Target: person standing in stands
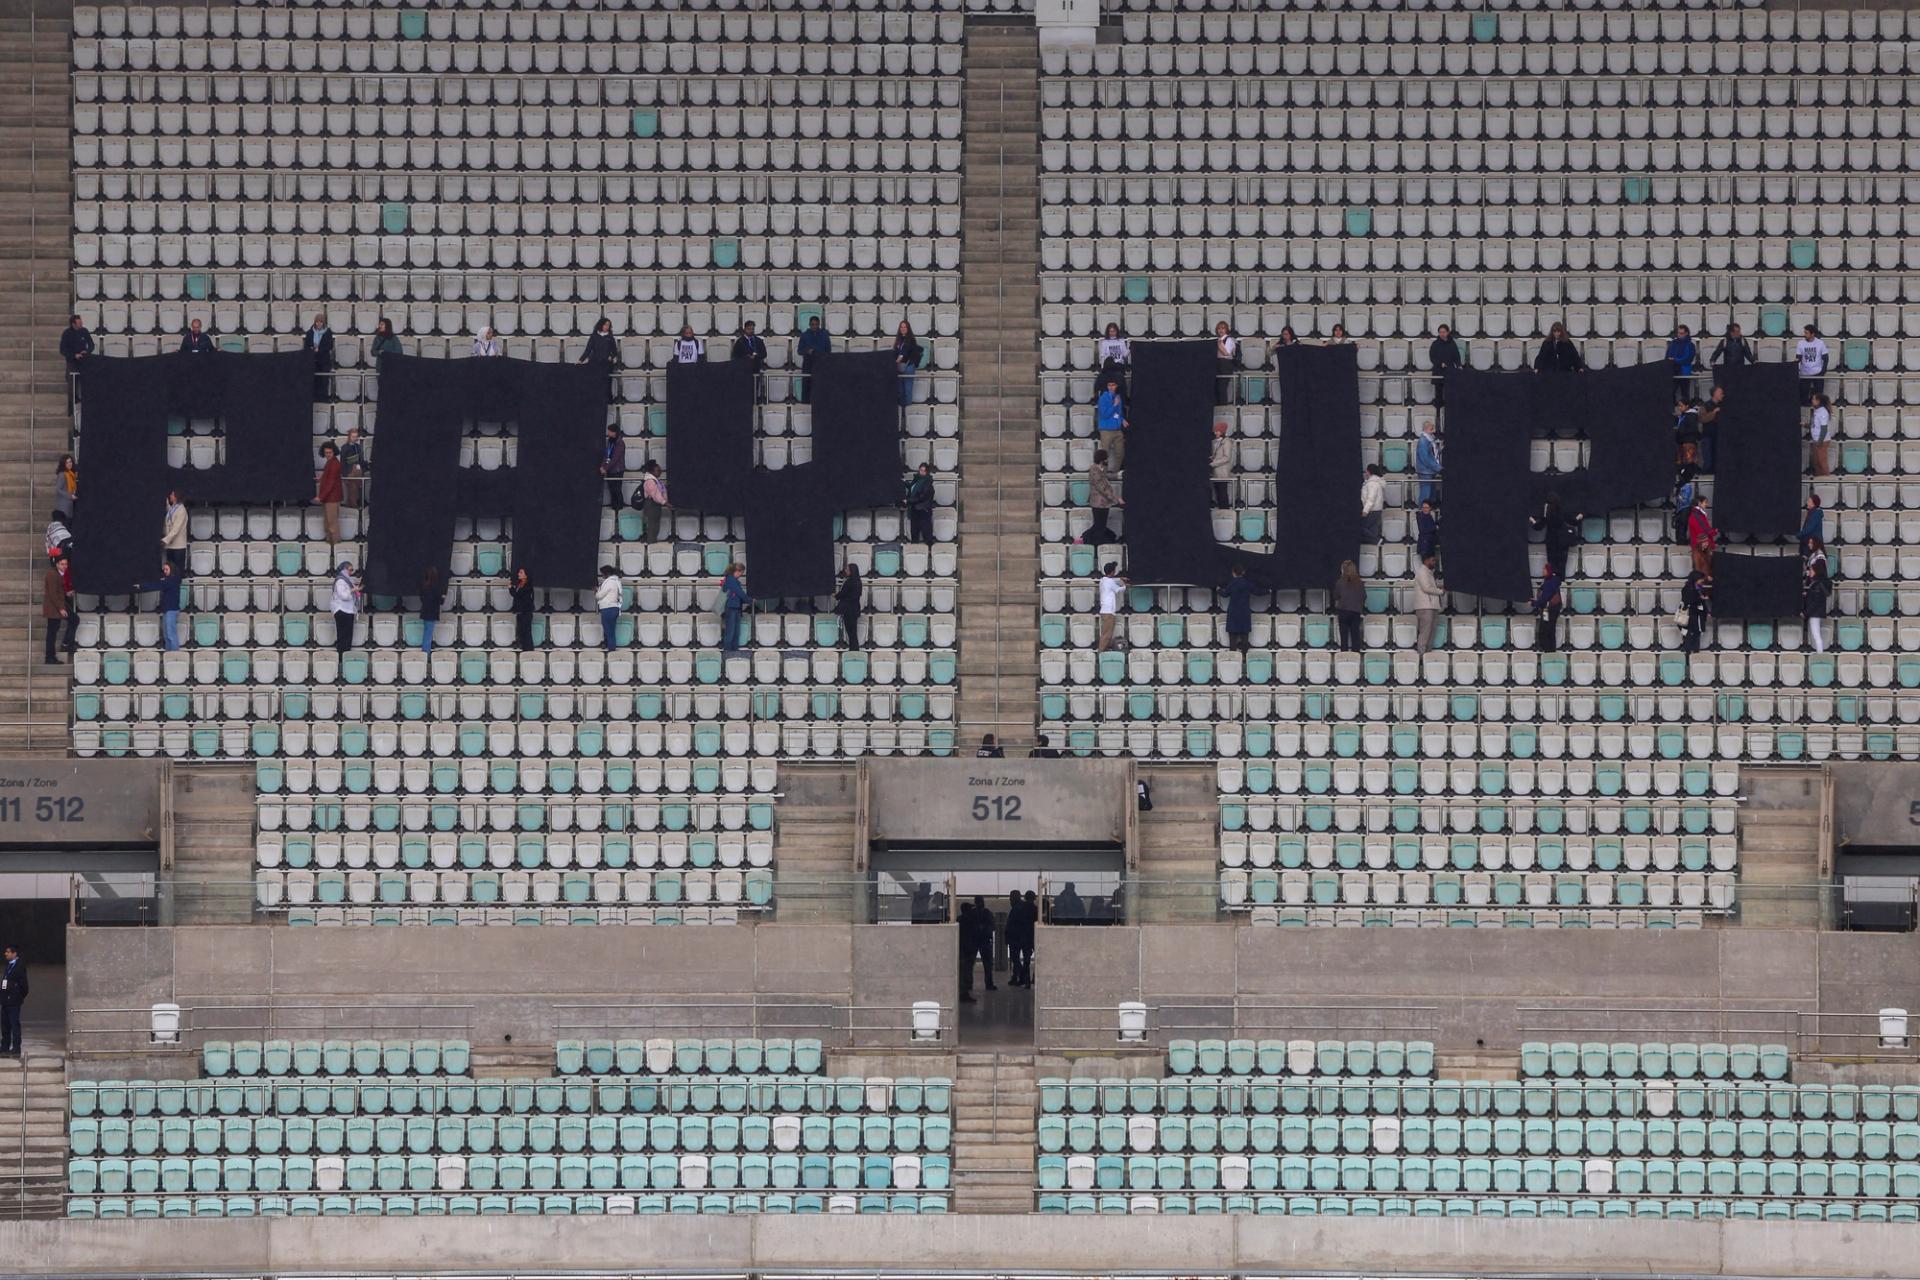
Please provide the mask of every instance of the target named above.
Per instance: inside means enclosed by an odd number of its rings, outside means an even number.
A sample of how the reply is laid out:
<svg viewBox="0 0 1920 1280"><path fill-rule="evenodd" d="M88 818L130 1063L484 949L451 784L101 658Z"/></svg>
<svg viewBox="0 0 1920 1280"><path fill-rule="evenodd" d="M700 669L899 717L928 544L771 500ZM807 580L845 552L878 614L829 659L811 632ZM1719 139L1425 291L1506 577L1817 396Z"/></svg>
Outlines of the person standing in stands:
<svg viewBox="0 0 1920 1280"><path fill-rule="evenodd" d="M1109 376L1097 400L1096 411L1097 440L1100 446L1112 460L1112 467L1117 472L1124 468L1127 420L1125 399L1118 376Z"/></svg>
<svg viewBox="0 0 1920 1280"><path fill-rule="evenodd" d="M1423 500L1416 515L1416 559L1437 558L1440 533L1439 522L1434 501Z"/></svg>
<svg viewBox="0 0 1920 1280"><path fill-rule="evenodd" d="M1712 570L1712 563L1719 534L1709 515L1706 495L1695 488L1688 514L1688 537L1694 571L1710 577Z"/></svg>
<svg viewBox="0 0 1920 1280"><path fill-rule="evenodd" d="M604 651L613 652L618 647L618 624L624 597L623 582L612 565L604 564L599 567L599 579L595 593L595 601L602 624Z"/></svg>
<svg viewBox="0 0 1920 1280"><path fill-rule="evenodd" d="M1541 513L1529 518L1530 528L1544 532L1546 561L1550 564L1563 569L1568 565L1570 552L1580 536L1581 513L1566 513L1557 494L1550 492L1546 495Z"/></svg>
<svg viewBox="0 0 1920 1280"><path fill-rule="evenodd" d="M515 570L510 581L510 605L514 618L516 648L524 653L534 650L533 623L536 604L534 589L528 572L523 565Z"/></svg>
<svg viewBox="0 0 1920 1280"><path fill-rule="evenodd" d="M733 361L746 363L753 378L755 403L764 402L764 389L763 376L767 363L767 350L765 342L756 332L754 321L746 321L731 347L730 356Z"/></svg>
<svg viewBox="0 0 1920 1280"><path fill-rule="evenodd" d="M51 513L49 522L44 531L44 551L49 560L70 554L73 549L74 542L72 534L66 522L67 518L61 511L56 510Z"/></svg>
<svg viewBox="0 0 1920 1280"><path fill-rule="evenodd" d="M178 620L181 607L182 578L171 562L161 564L160 578L134 585L135 592L159 592L154 612L159 615L163 648L169 652L180 649L178 634Z"/></svg>
<svg viewBox="0 0 1920 1280"><path fill-rule="evenodd" d="M1687 325L1678 325L1666 348L1665 357L1673 374L1674 393L1677 399L1688 400L1692 395L1692 377L1698 356L1698 349Z"/></svg>
<svg viewBox="0 0 1920 1280"><path fill-rule="evenodd" d="M1029 751L1029 758L1036 759L1061 759L1061 752L1050 744L1050 739L1046 734L1037 735L1036 746Z"/></svg>
<svg viewBox="0 0 1920 1280"><path fill-rule="evenodd" d="M1233 506L1232 485L1234 446L1228 436L1228 423L1221 421L1214 424L1209 463L1213 507L1217 509L1228 509Z"/></svg>
<svg viewBox="0 0 1920 1280"><path fill-rule="evenodd" d="M1809 449L1811 474L1816 477L1824 477L1831 474L1829 451L1833 433L1829 401L1823 392L1814 392L1811 397L1811 410L1809 422Z"/></svg>
<svg viewBox="0 0 1920 1280"><path fill-rule="evenodd" d="M1682 587L1682 607L1686 618L1682 646L1682 653L1692 654L1699 651L1711 610L1712 581L1711 574L1696 570L1690 572Z"/></svg>
<svg viewBox="0 0 1920 1280"><path fill-rule="evenodd" d="M1416 475L1419 481L1418 496L1420 503L1430 503L1436 496L1443 467L1442 445L1436 433L1436 426L1432 421L1423 422L1420 434L1416 441L1415 458Z"/></svg>
<svg viewBox="0 0 1920 1280"><path fill-rule="evenodd" d="M1366 590L1354 561L1348 560L1342 563L1332 594L1337 624L1340 651L1358 652L1363 649L1362 628L1362 616L1366 607Z"/></svg>
<svg viewBox="0 0 1920 1280"><path fill-rule="evenodd" d="M1756 363L1756 356L1752 344L1742 336L1741 326L1730 322L1723 337L1715 346L1710 357L1710 363L1713 367L1716 384L1720 382L1724 369Z"/></svg>
<svg viewBox="0 0 1920 1280"><path fill-rule="evenodd" d="M1703 469L1712 470L1716 456L1721 419L1726 407L1726 394L1724 386L1716 385L1711 390L1706 403L1694 402L1700 437L1700 459Z"/></svg>
<svg viewBox="0 0 1920 1280"><path fill-rule="evenodd" d="M1291 325L1283 325L1279 335L1269 346L1266 363L1277 371L1279 367L1281 358L1280 353L1283 348L1299 345L1297 334Z"/></svg>
<svg viewBox="0 0 1920 1280"><path fill-rule="evenodd" d="M1237 562L1231 567L1229 580L1220 590L1226 601L1225 628L1231 649L1243 653L1249 652L1252 617L1251 598L1254 587L1247 577L1244 564Z"/></svg>
<svg viewBox="0 0 1920 1280"><path fill-rule="evenodd" d="M72 413L74 405L80 401L80 383L83 366L96 349L95 341L78 314L70 315L69 325L61 334L59 345L68 376L68 413Z"/></svg>
<svg viewBox="0 0 1920 1280"><path fill-rule="evenodd" d="M30 991L27 969L17 948L9 943L0 955L0 1056L19 1058L23 1055L21 1011Z"/></svg>
<svg viewBox="0 0 1920 1280"><path fill-rule="evenodd" d="M482 326L475 338L472 347L472 356L487 358L498 357L503 354L503 348L496 331L490 326Z"/></svg>
<svg viewBox="0 0 1920 1280"><path fill-rule="evenodd" d="M63 624L65 632L64 651L71 654L76 650L75 636L78 620L70 578L70 562L64 555L50 562L43 576L43 617L45 624L44 665L59 665L61 661L56 654L56 647Z"/></svg>
<svg viewBox="0 0 1920 1280"><path fill-rule="evenodd" d="M176 490L169 490L167 496L167 504L164 515L162 545L165 560L172 565L177 575L184 576L187 568L188 524L187 512L180 493Z"/></svg>
<svg viewBox="0 0 1920 1280"><path fill-rule="evenodd" d="M700 362L705 355L703 342L695 336L691 325L684 323L673 345L673 360L677 363L688 364Z"/></svg>
<svg viewBox="0 0 1920 1280"><path fill-rule="evenodd" d="M1414 571L1411 604L1416 617L1416 652L1423 654L1430 651L1438 613L1444 606L1444 587L1436 571L1436 560L1431 554L1422 557Z"/></svg>
<svg viewBox="0 0 1920 1280"><path fill-rule="evenodd" d="M976 758L1005 758L1004 748L1000 745L995 734L988 733L983 736L980 746L976 750Z"/></svg>
<svg viewBox="0 0 1920 1280"><path fill-rule="evenodd" d="M934 541L932 529L932 517L935 495L929 464L922 462L907 485L904 499L908 515L909 541L931 546Z"/></svg>
<svg viewBox="0 0 1920 1280"><path fill-rule="evenodd" d="M431 655L435 633L441 614L446 587L436 567L430 567L423 573L419 589L422 636L421 650L424 655Z"/></svg>
<svg viewBox="0 0 1920 1280"><path fill-rule="evenodd" d="M973 899L974 953L981 965L985 991L992 992L999 990L994 980L994 938L997 931L995 917L980 894ZM971 972L969 972L969 988L971 985Z"/></svg>
<svg viewBox="0 0 1920 1280"><path fill-rule="evenodd" d="M401 344L390 320L383 317L377 321L369 353L377 369L381 357L390 354L398 355L403 353Z"/></svg>
<svg viewBox="0 0 1920 1280"><path fill-rule="evenodd" d="M596 323L588 339L578 363L602 369L611 374L621 366L618 341L613 333L610 319L603 316Z"/></svg>
<svg viewBox="0 0 1920 1280"><path fill-rule="evenodd" d="M370 470L369 448L358 426L349 427L340 448L339 455L342 475L343 497L346 504L358 510L364 508L366 480Z"/></svg>
<svg viewBox="0 0 1920 1280"><path fill-rule="evenodd" d="M1368 464L1365 469L1360 495L1360 538L1362 545L1380 543L1382 536L1382 524L1385 495L1384 470L1379 464Z"/></svg>
<svg viewBox="0 0 1920 1280"><path fill-rule="evenodd" d="M863 598L863 583L857 566L850 561L843 566L835 596L835 613L842 627L842 649L851 650L864 647L858 635Z"/></svg>
<svg viewBox="0 0 1920 1280"><path fill-rule="evenodd" d="M1429 347L1429 361L1432 372L1435 397L1434 403L1437 408L1444 408L1446 379L1450 372L1464 367L1461 352L1449 326L1443 323L1436 328L1436 335Z"/></svg>
<svg viewBox="0 0 1920 1280"><path fill-rule="evenodd" d="M973 969L977 948L977 928L973 905L962 901L956 918L959 968L958 978L960 991L958 999L963 1003L976 1003L973 993Z"/></svg>
<svg viewBox="0 0 1920 1280"><path fill-rule="evenodd" d="M641 488L635 499L642 512L641 540L645 542L657 538L666 529L669 500L665 477L657 459L650 459L643 465Z"/></svg>
<svg viewBox="0 0 1920 1280"><path fill-rule="evenodd" d="M809 316L807 327L799 339L796 348L801 374L796 380L797 401L804 404L810 403L811 385L817 357L831 352L831 338L824 328L820 315Z"/></svg>
<svg viewBox="0 0 1920 1280"><path fill-rule="evenodd" d="M625 448L624 441L618 423L607 425L603 447L603 456L598 470L605 483L607 501L616 514L614 533L615 540L619 539L617 513L626 506L622 491L622 483L625 472Z"/></svg>
<svg viewBox="0 0 1920 1280"><path fill-rule="evenodd" d="M193 319L178 349L179 353L202 355L215 353L216 349L210 336L203 332L202 322L198 319Z"/></svg>
<svg viewBox="0 0 1920 1280"><path fill-rule="evenodd" d="M1229 405L1234 403L1237 395L1239 342L1237 338L1233 335L1227 322L1223 320L1216 324L1214 332L1217 383L1215 405Z"/></svg>
<svg viewBox="0 0 1920 1280"><path fill-rule="evenodd" d="M918 343L908 322L903 319L898 326L893 351L899 386L900 403L903 408L912 404L915 373L923 365L923 347Z"/></svg>
<svg viewBox="0 0 1920 1280"><path fill-rule="evenodd" d="M1026 915L1026 904L1019 890L1010 891L1003 931L1010 966L1009 987L1031 987L1030 965L1033 942L1033 923Z"/></svg>
<svg viewBox="0 0 1920 1280"><path fill-rule="evenodd" d="M70 453L62 455L57 464L53 484L53 509L65 517L71 524L77 499L78 476L74 456Z"/></svg>
<svg viewBox="0 0 1920 1280"><path fill-rule="evenodd" d="M1816 653L1825 653L1824 625L1829 613L1832 585L1825 556L1821 555L1809 563L1803 590L1803 612L1808 636Z"/></svg>
<svg viewBox="0 0 1920 1280"><path fill-rule="evenodd" d="M1824 375L1829 365L1830 354L1828 346L1820 339L1815 325L1807 324L1803 329L1803 337L1797 342L1795 350L1802 404L1811 405L1814 396L1824 391Z"/></svg>
<svg viewBox="0 0 1920 1280"><path fill-rule="evenodd" d="M1541 585L1530 605L1531 610L1536 616L1535 651L1551 653L1559 650L1557 628L1563 605L1561 572L1558 566L1550 562L1544 567Z"/></svg>
<svg viewBox="0 0 1920 1280"><path fill-rule="evenodd" d="M1111 508L1125 506L1124 500L1119 497L1112 484L1107 464L1108 454L1104 449L1096 449L1088 471L1089 505L1092 522L1087 531L1077 542L1096 547L1122 539L1108 528Z"/></svg>
<svg viewBox="0 0 1920 1280"><path fill-rule="evenodd" d="M342 561L337 567L331 587L330 602L336 628L335 647L337 652L343 654L352 647L356 620L362 600L362 592L350 563Z"/></svg>
<svg viewBox="0 0 1920 1280"><path fill-rule="evenodd" d="M1333 325L1330 335L1322 345L1329 346L1352 345L1352 340L1345 328L1343 323L1337 322Z"/></svg>
<svg viewBox="0 0 1920 1280"><path fill-rule="evenodd" d="M331 545L340 542L339 511L343 496L342 466L336 445L330 440L321 445L322 464L316 480L315 501L321 505L326 539Z"/></svg>
<svg viewBox="0 0 1920 1280"><path fill-rule="evenodd" d="M1098 585L1099 629L1095 653L1102 653L1115 644L1115 633L1120 603L1130 581L1118 572L1118 562L1110 561L1103 566Z"/></svg>
<svg viewBox="0 0 1920 1280"><path fill-rule="evenodd" d="M1536 372L1572 372L1585 371L1586 367L1578 346L1571 339L1562 323L1556 322L1552 326L1535 359L1533 367Z"/></svg>
<svg viewBox="0 0 1920 1280"><path fill-rule="evenodd" d="M736 562L729 565L721 583L723 620L722 631L722 655L733 655L741 652L743 612L750 599L746 586L744 565Z"/></svg>
<svg viewBox="0 0 1920 1280"><path fill-rule="evenodd" d="M1824 545L1824 512L1821 496L1817 493L1810 493L1805 504L1806 515L1797 535L1801 556L1806 557L1814 544Z"/></svg>
<svg viewBox="0 0 1920 1280"><path fill-rule="evenodd" d="M1061 892L1053 896L1051 915L1052 923L1064 925L1084 923L1087 914L1085 903L1078 893L1074 882L1065 882Z"/></svg>
<svg viewBox="0 0 1920 1280"><path fill-rule="evenodd" d="M1827 556L1824 550L1824 541L1820 538L1814 538L1809 540L1804 555L1806 572L1811 573L1816 565L1824 572L1827 567Z"/></svg>
<svg viewBox="0 0 1920 1280"><path fill-rule="evenodd" d="M1116 380L1124 388L1130 367L1130 342L1123 336L1119 324L1110 322L1098 344L1097 354L1101 364L1099 382L1102 387Z"/></svg>
<svg viewBox="0 0 1920 1280"><path fill-rule="evenodd" d="M328 326L325 314L319 313L314 316L311 326L303 335L303 348L311 355L313 371L313 400L317 403L333 400L331 373L334 367L335 339Z"/></svg>

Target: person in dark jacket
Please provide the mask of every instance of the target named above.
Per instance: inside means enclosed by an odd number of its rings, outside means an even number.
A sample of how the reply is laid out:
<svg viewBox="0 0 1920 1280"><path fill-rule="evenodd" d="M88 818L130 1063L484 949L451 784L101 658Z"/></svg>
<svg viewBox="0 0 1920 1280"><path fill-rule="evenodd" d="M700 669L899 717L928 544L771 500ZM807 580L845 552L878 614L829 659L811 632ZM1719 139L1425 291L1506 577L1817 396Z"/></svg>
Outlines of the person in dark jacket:
<svg viewBox="0 0 1920 1280"><path fill-rule="evenodd" d="M632 501L641 511L641 540L644 542L670 532L667 519L668 497L664 475L657 459L649 459L642 467L642 482Z"/></svg>
<svg viewBox="0 0 1920 1280"><path fill-rule="evenodd" d="M374 335L369 348L369 354L377 369L381 357L388 354L402 354L402 347L391 321L385 317L377 321Z"/></svg>
<svg viewBox="0 0 1920 1280"><path fill-rule="evenodd" d="M1009 987L1031 987L1031 961L1035 935L1035 922L1021 891L1010 891L1006 916L1003 928L1010 966Z"/></svg>
<svg viewBox="0 0 1920 1280"><path fill-rule="evenodd" d="M914 336L911 326L903 319L898 327L893 349L898 381L900 403L903 408L912 405L915 375L923 361L923 349Z"/></svg>
<svg viewBox="0 0 1920 1280"><path fill-rule="evenodd" d="M339 450L339 459L341 464L344 502L355 509L362 509L365 505L365 487L370 468L370 449L358 425L348 428Z"/></svg>
<svg viewBox="0 0 1920 1280"><path fill-rule="evenodd" d="M1249 651L1252 616L1251 599L1254 587L1247 577L1244 564L1236 563L1231 568L1229 580L1221 590L1226 602L1225 628L1231 648L1243 653Z"/></svg>
<svg viewBox="0 0 1920 1280"><path fill-rule="evenodd" d="M809 318L807 327L795 346L800 368L800 375L796 380L796 397L799 403L810 403L811 385L815 363L818 356L831 352L831 337L824 328L821 317L816 315Z"/></svg>
<svg viewBox="0 0 1920 1280"><path fill-rule="evenodd" d="M907 486L905 496L909 527L909 540L931 546L934 542L931 519L933 511L935 493L928 463L920 463Z"/></svg>
<svg viewBox="0 0 1920 1280"><path fill-rule="evenodd" d="M743 612L751 599L745 585L745 566L737 562L729 565L721 583L723 620L722 637L722 655L738 654L742 647Z"/></svg>
<svg viewBox="0 0 1920 1280"><path fill-rule="evenodd" d="M183 337L181 344L178 349L180 353L201 355L215 353L216 349L210 336L203 332L201 320L195 319L190 322L187 333Z"/></svg>
<svg viewBox="0 0 1920 1280"><path fill-rule="evenodd" d="M1365 587L1354 561L1348 560L1342 563L1332 594L1338 626L1339 646L1342 651L1360 652L1363 647L1362 634L1362 615L1366 606Z"/></svg>
<svg viewBox="0 0 1920 1280"><path fill-rule="evenodd" d="M1824 512L1820 495L1814 493L1809 495L1805 506L1806 513L1803 523L1797 534L1801 556L1806 557L1815 542L1824 543Z"/></svg>
<svg viewBox="0 0 1920 1280"><path fill-rule="evenodd" d="M155 610L160 618L163 648L169 652L180 649L178 634L178 620L181 607L181 593L182 579L171 563L162 563L160 578L134 585L135 592L159 592Z"/></svg>
<svg viewBox="0 0 1920 1280"><path fill-rule="evenodd" d="M29 994L29 981L27 969L16 946L8 945L0 955L0 1056L19 1058L22 1054L21 1010Z"/></svg>
<svg viewBox="0 0 1920 1280"><path fill-rule="evenodd" d="M1058 894L1053 895L1051 903L1051 922L1055 924L1083 924L1087 914L1085 902L1078 893L1074 882L1066 882Z"/></svg>
<svg viewBox="0 0 1920 1280"><path fill-rule="evenodd" d="M45 622L45 641L43 662L47 665L59 665L61 661L55 651L63 624L65 629L64 651L71 654L76 650L75 636L78 620L70 578L70 564L67 557L61 556L49 564L43 576L43 618Z"/></svg>
<svg viewBox="0 0 1920 1280"><path fill-rule="evenodd" d="M1459 345L1454 339L1449 324L1440 324L1436 330L1436 336L1430 345L1429 358L1434 380L1435 406L1444 408L1445 403L1445 387L1448 374L1463 367L1463 361Z"/></svg>
<svg viewBox="0 0 1920 1280"><path fill-rule="evenodd" d="M746 321L731 347L730 357L733 361L746 363L753 377L756 403L764 400L764 373L768 359L765 341L757 334L754 322Z"/></svg>
<svg viewBox="0 0 1920 1280"><path fill-rule="evenodd" d="M1052 746L1048 735L1042 734L1037 736L1036 745L1029 753L1029 758L1038 759L1058 759L1063 757L1060 750Z"/></svg>
<svg viewBox="0 0 1920 1280"><path fill-rule="evenodd" d="M446 586L441 579L437 568L429 567L423 575L419 588L420 604L419 614L422 625L422 640L421 649L424 654L431 655L435 632L440 619Z"/></svg>
<svg viewBox="0 0 1920 1280"><path fill-rule="evenodd" d="M1682 605L1687 617L1681 650L1688 654L1697 653L1711 613L1712 582L1711 573L1690 572L1682 588Z"/></svg>
<svg viewBox="0 0 1920 1280"><path fill-rule="evenodd" d="M835 595L835 613L842 627L842 647L849 650L863 647L859 635L859 628L863 597L863 586L858 567L849 561L843 568Z"/></svg>
<svg viewBox="0 0 1920 1280"><path fill-rule="evenodd" d="M1587 368L1577 345L1570 339L1563 324L1556 322L1552 326L1536 357L1533 367L1536 372L1572 372L1583 371Z"/></svg>
<svg viewBox="0 0 1920 1280"><path fill-rule="evenodd" d="M316 403L329 401L333 398L331 373L334 367L335 355L335 338L329 327L324 312L314 316L311 326L303 335L303 348L311 355L313 371L313 399Z"/></svg>
<svg viewBox="0 0 1920 1280"><path fill-rule="evenodd" d="M1810 565L1803 593L1803 612L1808 636L1816 653L1825 653L1824 623L1829 613L1832 585L1828 575L1825 557L1821 556Z"/></svg>
<svg viewBox="0 0 1920 1280"><path fill-rule="evenodd" d="M64 359L68 375L68 410L70 415L74 406L80 399L80 381L83 365L96 349L95 342L79 314L71 315L68 328L62 331L59 346L60 353Z"/></svg>
<svg viewBox="0 0 1920 1280"><path fill-rule="evenodd" d="M514 571L510 592L511 607L515 622L515 645L522 652L532 651L535 647L533 635L533 617L535 610L535 594L528 572L523 566Z"/></svg>
<svg viewBox="0 0 1920 1280"><path fill-rule="evenodd" d="M1416 519L1416 559L1423 560L1437 556L1440 533L1438 516L1432 500L1422 500Z"/></svg>
<svg viewBox="0 0 1920 1280"><path fill-rule="evenodd" d="M973 968L976 951L977 927L974 920L974 908L970 902L961 902L955 921L957 928L959 1001L963 1003L974 1003L973 986Z"/></svg>
<svg viewBox="0 0 1920 1280"><path fill-rule="evenodd" d="M625 472L625 448L623 436L617 423L607 426L599 472L605 482L608 503L616 513L624 507L625 503L622 495L622 482ZM616 518L614 533L615 540L620 537Z"/></svg>
<svg viewBox="0 0 1920 1280"><path fill-rule="evenodd" d="M1678 325L1665 350L1665 358L1673 373L1673 384L1675 397L1683 400L1691 398L1692 378L1698 358L1698 348L1687 325Z"/></svg>
<svg viewBox="0 0 1920 1280"><path fill-rule="evenodd" d="M1716 384L1720 382L1724 369L1756 363L1757 358L1752 344L1742 336L1741 325L1729 323L1723 337L1713 350L1710 357Z"/></svg>
<svg viewBox="0 0 1920 1280"><path fill-rule="evenodd" d="M1580 524L1583 518L1582 513L1565 513L1557 494L1549 493L1546 497L1540 514L1529 518L1530 528L1544 532L1547 563L1565 568L1572 547L1580 540Z"/></svg>
<svg viewBox="0 0 1920 1280"><path fill-rule="evenodd" d="M998 927L994 916L982 895L976 895L972 901L973 951L981 964L985 990L991 992L999 990L994 980L994 940ZM967 986L971 987L971 965L970 961Z"/></svg>
<svg viewBox="0 0 1920 1280"><path fill-rule="evenodd" d="M1529 607L1536 614L1535 650L1541 652L1558 652L1557 627L1563 605L1561 588L1562 580L1559 567L1550 561L1544 568L1541 585Z"/></svg>
<svg viewBox="0 0 1920 1280"><path fill-rule="evenodd" d="M613 333L610 319L602 316L595 324L578 363L604 369L610 373L619 367L620 359L618 342Z"/></svg>
<svg viewBox="0 0 1920 1280"><path fill-rule="evenodd" d="M983 736L980 746L976 750L975 754L976 758L1004 758L1005 750L999 743L995 734L989 733Z"/></svg>

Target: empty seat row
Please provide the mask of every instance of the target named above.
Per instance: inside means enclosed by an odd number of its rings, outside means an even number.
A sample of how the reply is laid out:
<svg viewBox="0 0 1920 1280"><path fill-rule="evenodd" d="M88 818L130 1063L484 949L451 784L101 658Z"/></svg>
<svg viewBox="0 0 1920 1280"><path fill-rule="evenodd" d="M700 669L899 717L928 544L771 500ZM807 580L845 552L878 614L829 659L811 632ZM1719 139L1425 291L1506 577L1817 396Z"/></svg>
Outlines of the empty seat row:
<svg viewBox="0 0 1920 1280"><path fill-rule="evenodd" d="M68 1195L67 1214L70 1218L108 1220L178 1218L329 1217L359 1215L399 1217L501 1215L581 1216L606 1214L871 1213L945 1213L949 1207L948 1195L897 1192L821 1193L688 1191L675 1194L585 1193L456 1194L264 1195L239 1194L158 1196Z"/></svg>

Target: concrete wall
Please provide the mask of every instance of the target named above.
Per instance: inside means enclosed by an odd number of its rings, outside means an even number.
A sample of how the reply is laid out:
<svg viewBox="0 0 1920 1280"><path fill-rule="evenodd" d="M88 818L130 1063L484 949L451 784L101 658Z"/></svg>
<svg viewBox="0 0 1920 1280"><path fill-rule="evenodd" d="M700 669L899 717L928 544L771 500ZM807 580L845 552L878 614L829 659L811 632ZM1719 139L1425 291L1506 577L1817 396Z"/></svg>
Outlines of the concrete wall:
<svg viewBox="0 0 1920 1280"><path fill-rule="evenodd" d="M955 989L952 929L766 925L734 928L328 928L230 927L70 930L67 975L71 1050L77 1054L142 1049L148 1007L163 1000L198 1006L247 1004L272 1008L197 1015L198 1026L222 1022L230 1036L273 1025L290 1035L325 1024L340 1033L465 1036L479 1043L552 1043L557 1037L590 1035L600 1022L609 1034L672 1034L676 1025L723 1034L819 1035L830 1044L893 1044L914 1000L937 999L947 1005L948 1026ZM561 1006L598 1004L609 1009L569 1011Z"/></svg>
<svg viewBox="0 0 1920 1280"><path fill-rule="evenodd" d="M386 1271L420 1275L424 1265L445 1272L692 1270L912 1268L917 1275L944 1269L1032 1271L1157 1271L1185 1276L1242 1271L1388 1274L1392 1272L1876 1277L1914 1275L1913 1226L1776 1222L1696 1223L1614 1220L1539 1222L1457 1219L1149 1218L954 1215L924 1218L716 1217L188 1220L94 1223L0 1223L0 1257L29 1260L33 1274L107 1276L158 1270L169 1274Z"/></svg>
<svg viewBox="0 0 1920 1280"><path fill-rule="evenodd" d="M1718 1025L1728 1032L1791 1026L1793 1011L1867 1016L1888 1005L1920 1011L1920 936L1733 929L1691 931L1351 929L1294 930L1151 925L1120 928L1043 930L1035 955L1045 979L1035 990L1040 1045L1089 1048L1112 1045L1112 1008L1122 1000L1143 1000L1158 1008L1156 1023L1176 1025L1156 1038L1222 1033L1235 1029L1225 995L1242 997L1241 1031L1247 1034L1408 1035L1425 1019L1443 1048L1503 1047L1540 1032L1550 1019L1525 1011L1596 1007L1722 1010ZM1602 1020L1626 1033L1658 1026L1677 1035L1679 1022L1614 1013ZM1558 1021L1566 1036L1596 1021L1565 1013ZM1250 1003L1296 1006L1253 1011ZM1836 1039L1824 1051L1842 1051Z"/></svg>

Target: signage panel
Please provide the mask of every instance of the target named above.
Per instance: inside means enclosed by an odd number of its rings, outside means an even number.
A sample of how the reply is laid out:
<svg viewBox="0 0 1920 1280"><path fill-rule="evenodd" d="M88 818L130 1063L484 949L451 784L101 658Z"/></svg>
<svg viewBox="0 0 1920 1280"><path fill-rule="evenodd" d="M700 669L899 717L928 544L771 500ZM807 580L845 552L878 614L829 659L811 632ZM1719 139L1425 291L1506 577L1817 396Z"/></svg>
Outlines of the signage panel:
<svg viewBox="0 0 1920 1280"><path fill-rule="evenodd" d="M979 759L876 758L863 762L868 770L868 838L874 844L913 844L1125 845L1129 812L1135 803L1132 762L1124 759Z"/></svg>
<svg viewBox="0 0 1920 1280"><path fill-rule="evenodd" d="M133 845L159 845L165 763L157 760L0 759L0 846L17 847Z"/></svg>

